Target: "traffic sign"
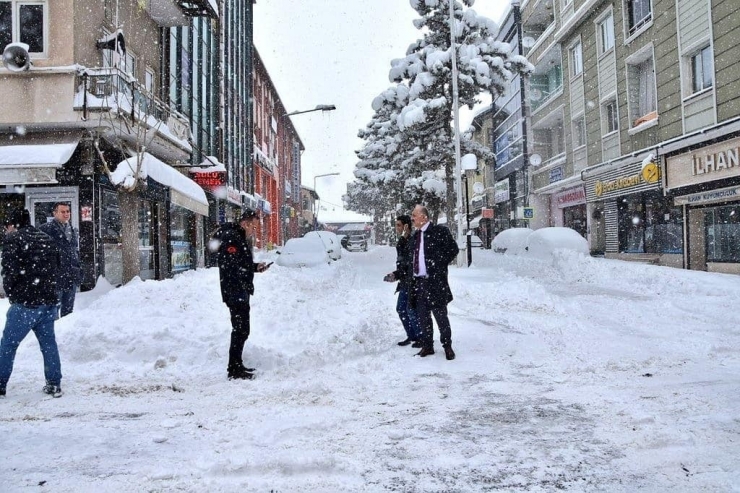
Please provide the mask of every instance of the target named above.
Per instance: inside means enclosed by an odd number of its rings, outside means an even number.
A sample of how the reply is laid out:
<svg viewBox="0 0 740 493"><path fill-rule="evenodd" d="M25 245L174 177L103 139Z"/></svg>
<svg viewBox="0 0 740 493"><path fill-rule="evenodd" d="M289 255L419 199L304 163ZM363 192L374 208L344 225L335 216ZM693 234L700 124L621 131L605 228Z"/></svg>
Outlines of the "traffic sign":
<svg viewBox="0 0 740 493"><path fill-rule="evenodd" d="M534 217L534 209L530 207L524 207L523 210L523 215L524 219L533 219Z"/></svg>

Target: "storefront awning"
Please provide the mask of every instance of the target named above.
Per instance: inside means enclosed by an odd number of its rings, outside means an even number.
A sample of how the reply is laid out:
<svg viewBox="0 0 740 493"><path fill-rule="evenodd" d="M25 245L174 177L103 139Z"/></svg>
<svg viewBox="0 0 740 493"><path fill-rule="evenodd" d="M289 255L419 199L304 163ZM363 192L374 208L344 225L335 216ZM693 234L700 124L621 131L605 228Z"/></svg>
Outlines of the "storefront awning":
<svg viewBox="0 0 740 493"><path fill-rule="evenodd" d="M140 178L150 178L165 186L170 188L170 196L172 203L202 215L208 216L208 202L204 190L192 180L149 153L143 153L141 170L139 174ZM115 184L123 183L128 179L132 179L137 166L137 157L133 156L119 163L110 180Z"/></svg>
<svg viewBox="0 0 740 493"><path fill-rule="evenodd" d="M0 148L0 184L50 184L57 183L56 176L56 169L61 167L70 160L79 143L79 133L74 135L52 136L16 136L12 139L3 139Z"/></svg>

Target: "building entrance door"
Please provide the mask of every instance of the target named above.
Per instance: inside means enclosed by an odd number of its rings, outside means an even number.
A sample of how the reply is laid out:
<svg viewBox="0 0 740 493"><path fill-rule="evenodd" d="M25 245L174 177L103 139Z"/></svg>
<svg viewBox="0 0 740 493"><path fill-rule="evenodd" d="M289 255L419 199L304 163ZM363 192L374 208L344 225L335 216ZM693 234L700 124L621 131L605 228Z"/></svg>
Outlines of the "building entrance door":
<svg viewBox="0 0 740 493"><path fill-rule="evenodd" d="M53 220L53 207L56 202L66 202L70 204L71 208L71 222L74 228L79 232L79 218L78 187L45 187L35 188L27 187L25 190L25 206L30 212L32 224L37 227Z"/></svg>

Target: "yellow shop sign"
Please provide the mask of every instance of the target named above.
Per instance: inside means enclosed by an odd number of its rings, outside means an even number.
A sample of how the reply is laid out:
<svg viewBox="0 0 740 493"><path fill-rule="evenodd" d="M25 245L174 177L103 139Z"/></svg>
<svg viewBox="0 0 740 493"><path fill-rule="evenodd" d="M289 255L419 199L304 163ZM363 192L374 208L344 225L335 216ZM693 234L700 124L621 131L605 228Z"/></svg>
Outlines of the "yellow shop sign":
<svg viewBox="0 0 740 493"><path fill-rule="evenodd" d="M652 162L644 166L639 173L609 181L602 181L600 180L595 183L594 190L596 196L599 197L606 193L637 186L644 183L653 184L658 182L660 178L660 168L656 163Z"/></svg>

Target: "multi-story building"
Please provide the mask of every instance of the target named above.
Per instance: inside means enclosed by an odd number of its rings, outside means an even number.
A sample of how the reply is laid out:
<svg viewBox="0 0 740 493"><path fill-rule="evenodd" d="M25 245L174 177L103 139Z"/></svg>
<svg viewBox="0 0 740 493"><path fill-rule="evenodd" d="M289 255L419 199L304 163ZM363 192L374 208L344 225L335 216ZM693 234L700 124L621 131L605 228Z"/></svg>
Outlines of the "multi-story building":
<svg viewBox="0 0 740 493"><path fill-rule="evenodd" d="M82 288L92 287L99 275L116 284L122 282L123 255L139 260L138 275L143 278L164 278L179 270L197 265L200 253L192 247L202 241L202 217L208 214L208 202L202 189L177 169L190 167L192 150L188 118L166 102L169 78L163 62L164 27L189 23L189 16L216 16L209 0L187 2L116 0L38 0L31 2L0 0L0 49L14 54L6 58L6 68L0 68L0 89L14 102L0 107L0 182L3 186L0 215L17 206L28 207L36 224L50 219L53 202L64 201L71 203L73 224L79 228L81 255L85 279ZM134 156L140 159L149 177L131 193L121 194L111 183L106 167L112 168ZM122 237L125 230L138 234L138 252L122 251Z"/></svg>
<svg viewBox="0 0 740 493"><path fill-rule="evenodd" d="M523 208L528 205L528 156L526 110L524 79L518 75L510 81L506 92L492 102L492 115L491 147L495 157L495 170L490 181L486 180L487 194L493 189L490 205L494 208L493 234L507 228L526 226L527 223L522 214ZM514 54L524 55L522 40L522 27L519 6L510 9L500 27L499 39L510 44Z"/></svg>
<svg viewBox="0 0 740 493"><path fill-rule="evenodd" d="M694 269L740 273L739 147L740 109L733 86L740 55L732 48L731 31L740 19L740 13L731 0L529 0L513 6L507 19L520 17L522 52L536 68L525 87L524 156L529 188L526 199L536 212L529 226L564 225L586 234L592 251L612 258L631 259ZM504 134L507 127L500 124L493 143L498 157L517 133ZM499 157L497 171L511 161L511 153ZM510 95L498 99L495 108L504 108ZM513 30L504 21L502 36ZM493 123L506 121L508 112Z"/></svg>
<svg viewBox="0 0 740 493"><path fill-rule="evenodd" d="M273 212L266 219L262 233L261 245L266 246L283 244L287 239L298 235L298 219L296 212L300 207L301 154L304 148L299 136L289 117L276 88L256 48L253 53L254 66L253 71L254 97L254 168L253 172L255 179L254 191L261 201L265 212Z"/></svg>

